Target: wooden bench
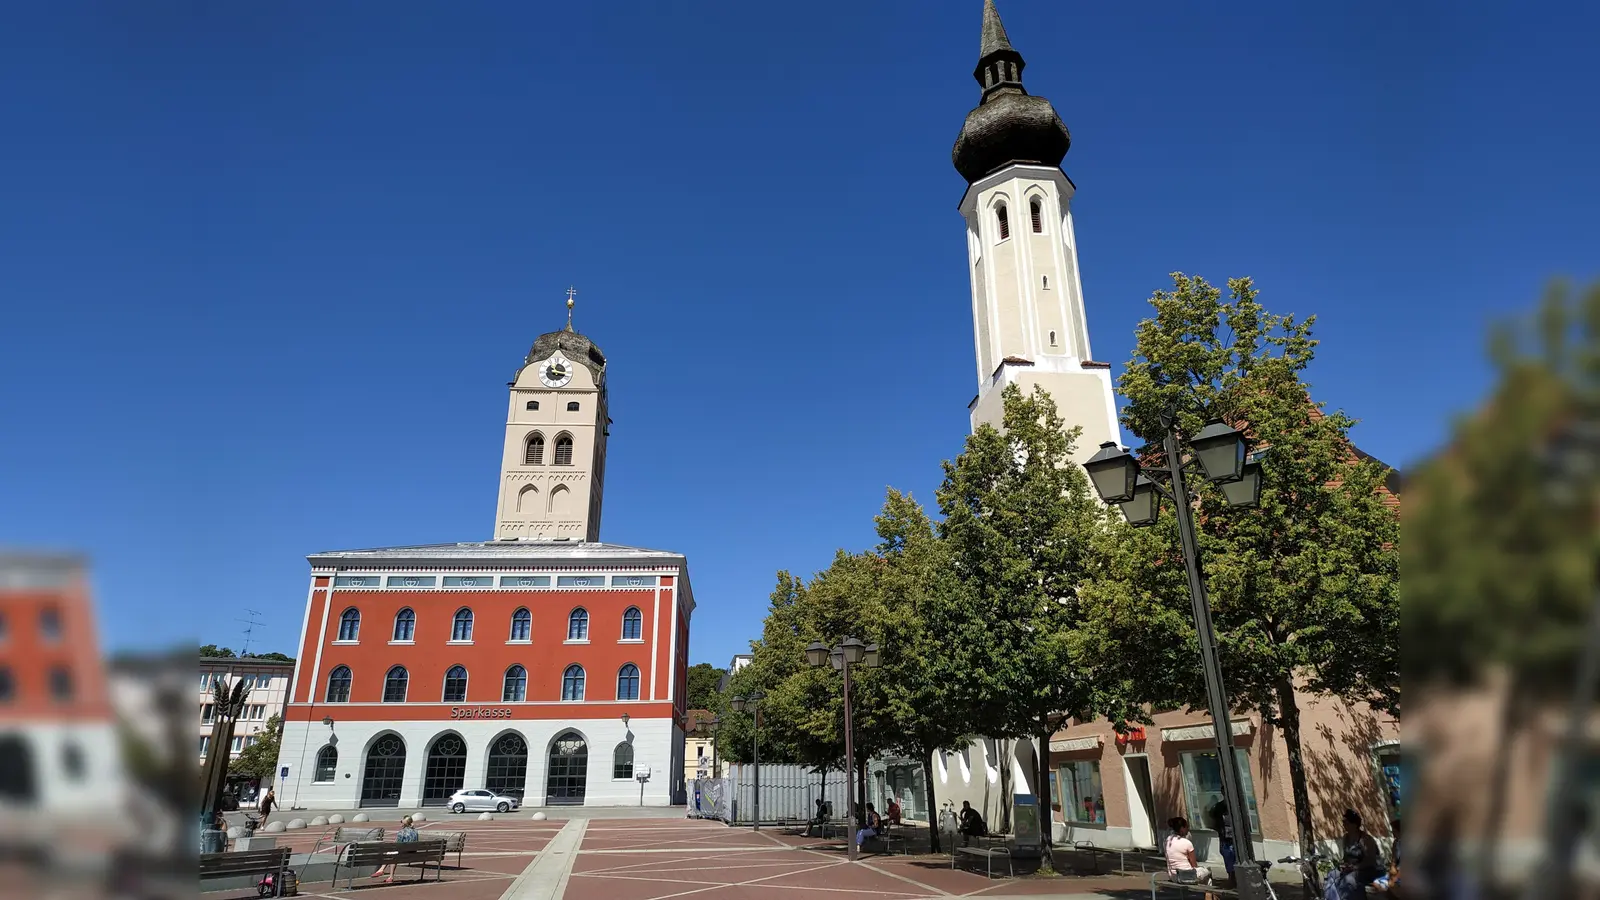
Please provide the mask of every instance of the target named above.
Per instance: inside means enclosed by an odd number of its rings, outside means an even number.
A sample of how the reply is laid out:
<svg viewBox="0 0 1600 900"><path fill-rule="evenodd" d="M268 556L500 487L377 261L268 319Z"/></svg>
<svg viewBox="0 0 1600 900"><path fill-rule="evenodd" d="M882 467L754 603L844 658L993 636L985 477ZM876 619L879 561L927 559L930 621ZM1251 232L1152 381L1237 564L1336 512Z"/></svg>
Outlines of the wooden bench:
<svg viewBox="0 0 1600 900"><path fill-rule="evenodd" d="M229 877L273 875L273 885L282 885L292 851L286 847L269 849L232 852L204 853L199 856L199 879L203 881Z"/></svg>
<svg viewBox="0 0 1600 900"><path fill-rule="evenodd" d="M454 852L458 857L457 867L461 869L467 833L463 832L425 832L425 839L444 839L444 850L446 854Z"/></svg>
<svg viewBox="0 0 1600 900"><path fill-rule="evenodd" d="M380 827L371 828L359 826L337 826L332 839L333 844L343 844L361 842L383 842L386 833L384 828Z"/></svg>
<svg viewBox="0 0 1600 900"><path fill-rule="evenodd" d="M1009 848L1002 846L981 847L957 846L952 855L952 868L957 867L957 861L963 857L968 857L974 860L981 858L985 860L986 870L986 877L993 878L993 861L1002 858L1006 860L1009 874L1014 878L1014 868L1012 864L1012 856Z"/></svg>
<svg viewBox="0 0 1600 900"><path fill-rule="evenodd" d="M862 842L863 851L882 853L894 853L897 847L902 855L908 855L908 844L906 835L903 830L889 827Z"/></svg>
<svg viewBox="0 0 1600 900"><path fill-rule="evenodd" d="M376 869L387 865L420 867L419 882L425 878L427 864L434 864L438 873L438 880L442 881L442 864L445 854L445 841L437 839L427 839L410 842L357 843L350 845L343 859L336 862L332 885L336 890L341 865L349 870L349 885L353 889L357 870L369 868Z"/></svg>
<svg viewBox="0 0 1600 900"><path fill-rule="evenodd" d="M1203 884L1196 882L1180 882L1171 880L1165 871L1151 874L1151 900L1159 900L1158 893L1162 888L1176 891L1180 897L1211 895L1218 898L1239 898L1240 895L1236 889L1224 888L1211 884Z"/></svg>

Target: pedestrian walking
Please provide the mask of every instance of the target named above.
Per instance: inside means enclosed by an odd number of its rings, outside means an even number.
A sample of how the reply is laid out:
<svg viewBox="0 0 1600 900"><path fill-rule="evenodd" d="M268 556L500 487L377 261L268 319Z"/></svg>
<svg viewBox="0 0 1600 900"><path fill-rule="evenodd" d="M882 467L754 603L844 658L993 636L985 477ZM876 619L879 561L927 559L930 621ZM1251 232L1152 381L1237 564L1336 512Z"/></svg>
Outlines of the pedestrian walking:
<svg viewBox="0 0 1600 900"><path fill-rule="evenodd" d="M266 793L259 802L260 824L264 826L272 810L276 804L274 791L270 786Z"/></svg>

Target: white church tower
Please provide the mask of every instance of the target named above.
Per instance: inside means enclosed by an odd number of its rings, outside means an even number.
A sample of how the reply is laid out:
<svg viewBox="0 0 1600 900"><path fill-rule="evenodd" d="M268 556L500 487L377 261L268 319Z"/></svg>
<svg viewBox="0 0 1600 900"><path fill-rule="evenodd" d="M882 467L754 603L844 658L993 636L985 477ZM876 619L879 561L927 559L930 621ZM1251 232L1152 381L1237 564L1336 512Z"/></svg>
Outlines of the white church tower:
<svg viewBox="0 0 1600 900"><path fill-rule="evenodd" d="M984 422L999 426L1003 412L1002 389L1015 382L1026 393L1039 384L1051 394L1067 427L1082 426L1074 457L1081 464L1105 441L1121 442L1109 364L1094 361L1089 342L1070 203L1076 187L1059 167L1070 145L1070 134L1048 100L1028 94L1022 85L1023 57L1011 46L993 0L985 0L980 58L973 75L983 89L980 104L969 113L953 150L953 165L969 184L959 206L966 223L979 391L969 408L973 428Z"/></svg>
<svg viewBox="0 0 1600 900"><path fill-rule="evenodd" d="M509 386L509 403L494 540L549 540L598 541L601 514L606 452L609 425L604 355L590 339L572 330L573 291L568 290L568 321L564 330L539 335Z"/></svg>

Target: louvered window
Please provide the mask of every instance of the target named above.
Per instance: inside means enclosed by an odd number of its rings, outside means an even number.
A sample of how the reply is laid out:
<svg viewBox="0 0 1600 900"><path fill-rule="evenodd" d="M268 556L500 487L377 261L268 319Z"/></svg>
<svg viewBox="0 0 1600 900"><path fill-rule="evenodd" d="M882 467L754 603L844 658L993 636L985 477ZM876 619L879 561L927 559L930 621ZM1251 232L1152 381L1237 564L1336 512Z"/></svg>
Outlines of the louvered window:
<svg viewBox="0 0 1600 900"><path fill-rule="evenodd" d="M526 447L524 465L542 465L543 461L545 442L541 434L534 434L528 441Z"/></svg>
<svg viewBox="0 0 1600 900"><path fill-rule="evenodd" d="M1041 206L1038 200L1033 200L1030 204L1031 224L1033 233L1042 233L1042 213Z"/></svg>
<svg viewBox="0 0 1600 900"><path fill-rule="evenodd" d="M580 404L576 401L570 401L567 405L567 411L576 412L580 410Z"/></svg>
<svg viewBox="0 0 1600 900"><path fill-rule="evenodd" d="M1009 228L1008 213L1007 209L1004 205L1000 205L996 209L999 237L1002 241L1009 238Z"/></svg>
<svg viewBox="0 0 1600 900"><path fill-rule="evenodd" d="M557 438L555 443L554 460L554 465L571 465L573 460L573 443L570 436L563 435Z"/></svg>

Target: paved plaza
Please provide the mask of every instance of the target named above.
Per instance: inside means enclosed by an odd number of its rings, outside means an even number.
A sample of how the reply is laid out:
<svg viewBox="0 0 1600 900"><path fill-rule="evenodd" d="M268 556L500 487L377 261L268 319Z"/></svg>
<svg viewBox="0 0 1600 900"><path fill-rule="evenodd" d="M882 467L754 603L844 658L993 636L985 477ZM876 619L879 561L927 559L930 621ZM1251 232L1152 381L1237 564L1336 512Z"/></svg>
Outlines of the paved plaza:
<svg viewBox="0 0 1600 900"><path fill-rule="evenodd" d="M358 877L353 889L341 878L337 890L327 881L302 883L300 896L326 898L469 900L640 900L781 898L785 900L917 900L948 897L1053 897L1077 900L1129 900L1149 896L1148 874L1063 875L1055 878L986 878L983 874L951 869L948 855L865 855L855 865L847 862L842 840L807 838L791 828L731 828L715 822L679 818L591 816L535 822L521 812L485 823L474 816L440 816L418 826L424 836L431 831L466 831L467 849L459 864L453 854L446 862L442 882L384 884L369 877ZM318 828L278 835L279 843L301 853L313 851L325 830ZM253 890L208 892L207 897L222 900L255 896ZM325 845L316 854L331 861L335 851ZM415 870L406 870L399 878L415 879ZM372 822L392 831L395 822Z"/></svg>

